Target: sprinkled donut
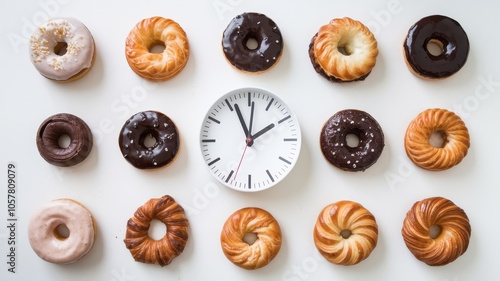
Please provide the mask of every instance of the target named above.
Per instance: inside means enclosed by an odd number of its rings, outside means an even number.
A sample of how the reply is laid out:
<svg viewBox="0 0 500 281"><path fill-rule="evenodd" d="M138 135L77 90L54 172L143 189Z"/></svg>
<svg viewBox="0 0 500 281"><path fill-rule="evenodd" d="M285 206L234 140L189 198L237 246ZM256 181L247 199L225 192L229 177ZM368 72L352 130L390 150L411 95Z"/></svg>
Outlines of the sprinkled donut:
<svg viewBox="0 0 500 281"><path fill-rule="evenodd" d="M31 61L40 74L49 79L57 81L72 81L81 78L90 70L94 63L96 54L94 40L91 33L83 23L73 18L55 18L49 20L37 28L31 36L29 43Z"/></svg>
<svg viewBox="0 0 500 281"><path fill-rule="evenodd" d="M328 80L334 82L347 82L364 80L368 76L375 65L378 54L377 42L374 36L368 28L360 22L347 17L332 19L327 25L322 26L319 30L313 37L309 46L309 54L311 62L315 70L322 76Z"/></svg>
<svg viewBox="0 0 500 281"><path fill-rule="evenodd" d="M374 216L366 209L358 203L350 201L340 201L324 207L317 219L314 230L314 242L319 252L331 263L342 265L355 265L366 259L376 247L378 239L378 227Z"/></svg>
<svg viewBox="0 0 500 281"><path fill-rule="evenodd" d="M424 169L432 171L440 171L448 169L460 163L467 154L470 146L470 142L468 130L465 124L459 116L452 112L444 109L433 108L425 110L412 120L407 129L404 140L406 153L413 163ZM434 132L442 135L443 143L441 147L435 147L428 142Z"/></svg>
<svg viewBox="0 0 500 281"><path fill-rule="evenodd" d="M135 114L128 119L122 128L119 138L119 146L124 158L135 167L141 169L152 169L162 167L173 162L178 153L180 146L180 140L179 133L175 124L170 118L162 113L154 111L143 111ZM148 138L155 142L148 146L144 141Z"/></svg>
<svg viewBox="0 0 500 281"><path fill-rule="evenodd" d="M265 266L275 258L281 248L282 240L281 230L279 225L275 218L268 212L262 209L253 207L254 208L244 208L237 211L230 216L226 221L223 227L220 238L221 246L225 256L234 264L244 269L251 270L261 268ZM244 236L249 233L253 233L257 236L257 240L251 245L243 240Z"/></svg>
<svg viewBox="0 0 500 281"><path fill-rule="evenodd" d="M468 247L471 234L471 226L468 218L465 212L451 201L445 198L439 197L432 197L416 202L408 212L403 223L402 234L405 244L414 256L419 260L431 266L438 266L445 265L452 262L465 253ZM431 234L431 227L436 226L439 231L436 235Z"/></svg>
<svg viewBox="0 0 500 281"><path fill-rule="evenodd" d="M325 159L333 165L345 171L364 171L376 162L383 151L384 145L384 137L382 129L376 120L370 115L364 111L352 109L347 109L335 113L324 125L321 131L320 138L320 146ZM347 140L348 135L356 136L359 140L357 145L352 147L348 145Z"/></svg>
<svg viewBox="0 0 500 281"><path fill-rule="evenodd" d="M222 41L222 46L225 56L229 63L242 72L257 74L267 71L278 62L282 54L283 48L283 41L280 30L274 21L262 14L256 13L244 13L232 19L223 34ZM246 44L252 39L257 42L256 48L251 48Z"/></svg>
<svg viewBox="0 0 500 281"><path fill-rule="evenodd" d="M186 33L178 23L170 19L159 17L153 17L144 19L135 25L126 39L125 53L128 64L135 73L143 78L155 81L162 81L167 80L177 75L185 66L189 58L189 44ZM165 48L162 53L154 53L150 52L151 47L162 44Z"/></svg>
<svg viewBox="0 0 500 281"><path fill-rule="evenodd" d="M458 22L451 18L440 15L433 15L421 19L410 28L403 44L404 55L408 66L412 73L419 77L426 79L436 79L449 77L459 71L465 64L467 60L469 51L469 42L467 34ZM438 54L432 54L427 47L429 43L437 45L442 51Z"/></svg>
<svg viewBox="0 0 500 281"><path fill-rule="evenodd" d="M136 210L133 217L128 220L126 235L124 242L126 246L136 261L151 264L156 264L163 266L170 264L172 260L183 252L188 239L188 229L189 223L185 216L184 210L170 195L166 195L159 198L154 198L149 200L143 205ZM148 232L151 221L155 219L161 221L166 227L166 233L161 239L155 240L148 236Z"/></svg>
<svg viewBox="0 0 500 281"><path fill-rule="evenodd" d="M91 151L93 146L93 137L90 129L84 121L78 117L71 114L61 113L49 117L43 121L38 130L36 138L37 147L40 154L48 163L58 166L64 167L73 166L78 164L87 158ZM62 147L59 143L60 138L67 135L71 141L67 147Z"/></svg>
<svg viewBox="0 0 500 281"><path fill-rule="evenodd" d="M91 212L82 205L74 200L65 198L52 201L47 204L33 213L28 226L28 236L31 247L40 258L48 262L62 264L66 264L75 262L87 254L93 246L96 236L96 225ZM64 233L58 228L63 226L67 228L68 233Z"/></svg>

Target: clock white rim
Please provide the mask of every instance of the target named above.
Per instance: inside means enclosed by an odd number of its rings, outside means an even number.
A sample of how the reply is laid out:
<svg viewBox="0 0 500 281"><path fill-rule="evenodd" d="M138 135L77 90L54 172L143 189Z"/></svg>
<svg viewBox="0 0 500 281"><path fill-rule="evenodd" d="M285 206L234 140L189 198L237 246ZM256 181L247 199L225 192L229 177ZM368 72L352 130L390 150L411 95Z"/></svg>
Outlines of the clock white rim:
<svg viewBox="0 0 500 281"><path fill-rule="evenodd" d="M200 150L204 164L209 172L217 181L219 183L233 190L244 192L256 192L263 191L275 186L286 178L292 171L299 159L302 145L302 138L300 124L296 114L286 102L278 95L266 89L254 87L243 87L228 91L220 96L210 105L205 114L201 123L199 136ZM216 176L210 168L203 154L203 134L204 125L210 113L214 108L214 106L224 99L224 98L238 93L249 92L260 92L274 98L282 104L285 105L290 115L295 118L296 132L298 138L297 143L297 155L287 170L282 176L282 177L260 188L239 188L223 181L222 179Z"/></svg>

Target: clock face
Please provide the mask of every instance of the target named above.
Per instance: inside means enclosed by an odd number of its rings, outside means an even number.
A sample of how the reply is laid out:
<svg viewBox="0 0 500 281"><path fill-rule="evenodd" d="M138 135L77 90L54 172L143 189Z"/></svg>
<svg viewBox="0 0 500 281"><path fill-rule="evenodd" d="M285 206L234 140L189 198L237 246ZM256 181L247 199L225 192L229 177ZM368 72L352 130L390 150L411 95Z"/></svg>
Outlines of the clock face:
<svg viewBox="0 0 500 281"><path fill-rule="evenodd" d="M244 88L229 92L216 101L207 113L203 121L200 136L200 144L203 157L209 170L216 179L223 184L236 190L250 192L263 190L275 185L288 175L298 159L301 146L301 133L298 121L291 109L277 96L265 90L254 88Z"/></svg>

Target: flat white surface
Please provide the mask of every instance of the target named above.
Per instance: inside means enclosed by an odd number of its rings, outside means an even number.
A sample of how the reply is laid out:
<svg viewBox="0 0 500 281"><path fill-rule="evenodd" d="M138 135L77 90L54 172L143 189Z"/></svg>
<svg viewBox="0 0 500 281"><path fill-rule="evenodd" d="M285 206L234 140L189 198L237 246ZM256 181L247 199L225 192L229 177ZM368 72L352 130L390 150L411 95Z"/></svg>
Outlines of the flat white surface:
<svg viewBox="0 0 500 281"><path fill-rule="evenodd" d="M498 164L500 86L498 20L498 3L491 1L419 1L406 0L356 1L263 1L215 0L199 1L121 1L34 0L3 2L0 28L2 57L1 69L0 134L1 192L0 199L0 280L346 280L498 280L499 224ZM219 185L206 169L201 156L198 137L202 120L210 105L225 92L242 87L260 87L279 94L295 112L301 123L303 143L299 161L288 177L275 187L259 193L241 193ZM414 202L430 196L445 196L467 211L473 231L468 251L455 262L443 267L430 267L415 259L405 246L400 233L404 216ZM54 83L39 75L29 60L26 39L33 25L48 16L74 16L87 25L95 39L98 53L94 68L81 80L66 84ZM311 66L307 51L310 39L321 26L334 17L350 16L367 24L376 35L380 52L376 66L366 81L348 84L333 84L318 75ZM27 224L33 211L48 201L66 196L79 201L93 211L99 230L95 246L85 258L71 265L57 265L44 262L31 250L27 238ZM166 268L134 262L123 242L128 219L147 199L170 193L186 210L190 223L189 240L184 252ZM408 28L419 19L430 14L445 14L458 20L467 32L471 43L469 58L464 68L453 77L440 81L423 81L409 72L403 58L401 45ZM378 246L367 260L353 267L336 266L327 262L316 251L312 236L313 227L319 212L325 205L343 199L357 201L374 213L379 226ZM186 68L172 80L159 83L146 82L131 71L124 57L124 41L131 28L140 20L155 15L176 19L186 31L190 40L191 56ZM465 121L471 136L471 149L461 164L445 172L430 172L419 169L409 162L404 150L403 139L407 125L420 112L433 106L455 110ZM324 160L318 145L319 132L324 122L337 111L345 108L358 108L366 111L377 119L385 133L386 146L378 162L362 174L339 171ZM281 29L285 43L284 53L279 63L270 71L261 75L246 75L237 72L224 60L220 45L222 31L233 16L248 11L262 12L272 18ZM280 223L283 234L283 247L274 261L260 270L248 271L236 267L225 258L220 248L219 237L222 225L228 216L236 210L248 206L262 207L273 214ZM182 147L177 161L165 169L147 172L135 169L121 157L117 142L119 130L127 118L136 112L150 109L164 112L176 122L182 134ZM39 124L47 117L58 112L68 112L79 116L89 124L95 136L94 150L84 162L72 168L58 168L47 163L39 156L35 143L35 135ZM7 200L6 167L9 160L18 164L17 215L17 261L15 274L7 272Z"/></svg>

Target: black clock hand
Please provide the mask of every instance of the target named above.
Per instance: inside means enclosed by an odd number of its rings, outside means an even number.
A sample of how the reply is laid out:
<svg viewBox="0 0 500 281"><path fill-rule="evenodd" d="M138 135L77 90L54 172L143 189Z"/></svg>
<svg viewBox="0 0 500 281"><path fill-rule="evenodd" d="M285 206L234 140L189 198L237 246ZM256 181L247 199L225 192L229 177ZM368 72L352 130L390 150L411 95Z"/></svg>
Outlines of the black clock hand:
<svg viewBox="0 0 500 281"><path fill-rule="evenodd" d="M270 124L256 133L252 136L251 137L252 141L259 137L270 130L276 126L274 125L276 124L272 123ZM253 142L252 143L253 145Z"/></svg>
<svg viewBox="0 0 500 281"><path fill-rule="evenodd" d="M254 102L252 102L251 105L251 111L250 116L249 127L246 134L246 145L244 149L243 153L241 157L237 168L234 177L235 180L240 168L247 149L247 147L251 147L253 144L253 140L251 136L251 133L253 125L254 107ZM246 126L243 125L244 123L239 107L236 103L235 106L238 116L242 125L245 131Z"/></svg>
<svg viewBox="0 0 500 281"><path fill-rule="evenodd" d="M249 138L250 137L252 133L253 124L254 110L255 104L252 100L251 106L251 110L250 119L249 125L247 138Z"/></svg>
<svg viewBox="0 0 500 281"><path fill-rule="evenodd" d="M253 145L253 141L252 132L253 127L254 111L255 104L252 100L251 106L250 121L248 130L247 141L247 146L251 146Z"/></svg>
<svg viewBox="0 0 500 281"><path fill-rule="evenodd" d="M248 138L249 138L250 134L242 115L239 107L238 104L234 104L234 107L235 109L239 120L245 134L245 137Z"/></svg>

